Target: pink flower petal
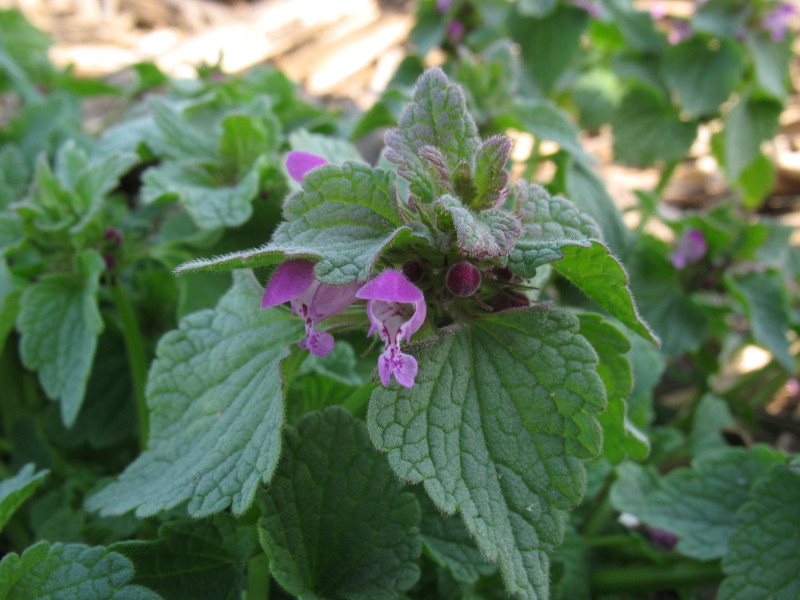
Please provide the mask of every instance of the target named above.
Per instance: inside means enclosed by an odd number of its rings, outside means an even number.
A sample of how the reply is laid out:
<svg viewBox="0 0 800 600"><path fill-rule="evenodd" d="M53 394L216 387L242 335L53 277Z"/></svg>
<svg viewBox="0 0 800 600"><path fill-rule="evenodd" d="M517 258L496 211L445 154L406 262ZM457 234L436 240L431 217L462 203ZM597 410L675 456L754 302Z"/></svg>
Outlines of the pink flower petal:
<svg viewBox="0 0 800 600"><path fill-rule="evenodd" d="M387 302L416 303L425 300L421 290L407 280L401 271L394 270L384 271L384 272L364 285L355 295L359 298L370 300L379 300Z"/></svg>
<svg viewBox="0 0 800 600"><path fill-rule="evenodd" d="M308 260L300 259L293 259L285 262L278 267L266 288L262 300L262 309L281 304L299 297L304 293L315 280L313 272L314 263Z"/></svg>
<svg viewBox="0 0 800 600"><path fill-rule="evenodd" d="M388 386L390 382L390 376L393 374L397 382L404 387L411 388L415 383L415 378L418 373L418 364L416 359L411 355L403 353L396 346L392 346L386 349L379 358L378 365L379 376L383 385Z"/></svg>
<svg viewBox="0 0 800 600"><path fill-rule="evenodd" d="M313 154L301 151L292 151L287 154L286 163L287 170L292 178L298 182L302 181L307 172L313 169L328 163L326 159Z"/></svg>
<svg viewBox="0 0 800 600"><path fill-rule="evenodd" d="M313 327L313 323L306 323L306 340L297 344L301 348L307 349L314 355L323 358L329 354L333 349L335 345L334 337L329 332L318 330Z"/></svg>

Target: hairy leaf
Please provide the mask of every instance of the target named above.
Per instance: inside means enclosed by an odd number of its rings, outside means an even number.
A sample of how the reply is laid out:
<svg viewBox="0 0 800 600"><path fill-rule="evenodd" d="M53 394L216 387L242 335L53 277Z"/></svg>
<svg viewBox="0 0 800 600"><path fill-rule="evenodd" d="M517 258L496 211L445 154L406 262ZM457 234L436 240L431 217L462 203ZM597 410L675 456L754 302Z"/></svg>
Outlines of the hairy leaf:
<svg viewBox="0 0 800 600"><path fill-rule="evenodd" d="M524 229L523 235L517 240L509 257L509 268L522 277L532 277L540 265L563 259L565 247L575 245L589 246L591 239L600 239L601 234L596 224L590 217L583 213L570 201L560 196L551 197L542 186L520 182L512 190L512 202L517 205Z"/></svg>
<svg viewBox="0 0 800 600"><path fill-rule="evenodd" d="M437 201L437 210L448 217L456 234L456 242L460 252L480 260L508 255L514 247L515 241L523 231L518 218L510 212L500 209L492 209L476 212L464 206L458 199L451 196L446 195Z"/></svg>
<svg viewBox="0 0 800 600"><path fill-rule="evenodd" d="M586 313L578 315L581 323L580 332L590 343L598 354L600 361L596 370L605 387L608 401L608 408L597 417L604 430L603 454L614 464L618 463L628 455L638 460L644 459L648 454L650 447L648 439L628 418L626 400L631 393L633 384L631 364L625 355L631 348L631 344L627 337L615 327L602 319L600 315Z"/></svg>
<svg viewBox="0 0 800 600"><path fill-rule="evenodd" d="M563 540L564 510L578 503L585 488L585 472L581 460L599 453L602 433L594 415L605 406L603 386L595 372L596 354L578 332L578 321L568 313L543 307L520 311L508 311L441 334L429 342L409 347L418 358L420 370L414 388L378 388L373 394L367 419L374 444L386 451L391 465L400 478L422 483L435 504L446 513L460 512L479 548L490 561L498 560L507 590L529 600L548 597L548 556Z"/></svg>
<svg viewBox="0 0 800 600"><path fill-rule="evenodd" d="M122 514L135 508L138 516L150 516L189 500L188 510L192 516L202 517L229 507L238 515L250 506L259 483L271 477L280 453L280 431L283 424L283 395L280 363L288 354L290 345L302 339L302 324L282 308L260 310L261 289L247 272L235 277L234 286L220 301L215 309L204 310L184 317L178 330L168 333L160 340L147 383L147 395L150 412L151 435L147 450L128 466L118 479L89 499L86 507L106 515Z"/></svg>
<svg viewBox="0 0 800 600"><path fill-rule="evenodd" d="M20 309L17 319L17 327L21 335L20 344L21 359L26 368L38 371L39 381L48 397L61 402L61 414L64 424L69 426L75 421L83 401L98 337L104 326L97 305L99 278L105 269L105 261L94 251L86 250L75 258L75 274L53 273L44 276L25 290L20 301Z"/></svg>
<svg viewBox="0 0 800 600"><path fill-rule="evenodd" d="M730 549L723 560L723 570L728 576L719 588L718 600L790 600L800 597L800 524L797 517L797 509L800 504L800 475L791 466L779 465L755 483L750 499L736 512L736 529L730 539Z"/></svg>
<svg viewBox="0 0 800 600"><path fill-rule="evenodd" d="M21 556L14 553L7 554L0 563L0 598L11 600L59 600L69 598L84 600L160 600L160 596L148 589L129 583L134 575L133 566L127 558L100 546L92 547L81 544L50 543L46 541L41 541L27 549Z"/></svg>
<svg viewBox="0 0 800 600"><path fill-rule="evenodd" d="M142 177L143 185L141 193L144 202L154 202L158 200L175 199L181 203L200 228L207 229L238 226L248 220L252 214L252 202L258 193L259 185L259 176L258 169L251 169L237 182L230 185L222 184L211 176L203 165L168 161L145 171Z"/></svg>
<svg viewBox="0 0 800 600"><path fill-rule="evenodd" d="M260 492L259 499L264 515L259 522L260 540L270 560L270 570L277 581L291 593L302 598L383 599L400 598L400 594L416 582L420 574L416 562L421 550L418 526L420 515L419 507L413 495L404 491L382 458L372 447L365 427L341 407L331 407L320 413L310 413L294 427L285 429L285 449L272 482Z"/></svg>
<svg viewBox="0 0 800 600"><path fill-rule="evenodd" d="M444 515L427 499L419 499L423 507L423 517L420 525L423 541L428 553L436 563L448 569L456 581L467 583L475 583L483 576L490 575L496 571L496 564L488 563L477 548L462 520L457 517Z"/></svg>
<svg viewBox="0 0 800 600"><path fill-rule="evenodd" d="M737 448L695 460L690 468L677 469L661 479L633 463L625 463L618 468L619 477L612 487L610 497L614 508L634 515L649 526L665 530L677 535L679 540L676 549L687 556L701 560L708 560L723 557L731 546L729 541L736 528L735 513L748 499L752 485L774 465L783 461L780 454L764 446L748 450Z"/></svg>
<svg viewBox="0 0 800 600"><path fill-rule="evenodd" d="M252 527L237 527L236 520L228 514L222 513L205 520L182 519L165 523L159 528L159 539L152 541L133 541L114 544L111 549L126 556L134 563L136 572L134 582L155 590L170 600L239 600L246 582L245 565L256 548L256 539Z"/></svg>
<svg viewBox="0 0 800 600"><path fill-rule="evenodd" d="M569 246L564 249L564 258L554 263L554 268L574 284L590 298L631 330L646 339L657 344L658 340L645 322L639 316L628 282L627 274L619 262L601 242L593 241L591 246Z"/></svg>
<svg viewBox="0 0 800 600"><path fill-rule="evenodd" d="M342 165L325 165L309 172L303 179L303 189L287 197L284 208L285 222L276 230L270 243L260 248L228 254L217 258L196 260L185 263L175 270L179 273L196 269L229 270L237 268L265 266L281 262L287 257L317 259L315 273L320 280L333 285L342 285L357 280L367 280L382 250L402 236L409 234L408 228L402 227L391 196L393 178L390 172L372 168L363 163L347 162Z"/></svg>
<svg viewBox="0 0 800 600"><path fill-rule="evenodd" d="M403 111L400 117L398 127L387 134L385 158L392 163L398 165L398 174L409 181L411 193L425 203L435 200L436 192L433 184L429 179L426 161L419 156L419 150L425 146L432 146L439 149L446 158L448 169L452 172L461 160L471 161L480 144L476 126L466 107L464 96L460 87L450 82L439 67L426 70L419 79L411 102Z"/></svg>

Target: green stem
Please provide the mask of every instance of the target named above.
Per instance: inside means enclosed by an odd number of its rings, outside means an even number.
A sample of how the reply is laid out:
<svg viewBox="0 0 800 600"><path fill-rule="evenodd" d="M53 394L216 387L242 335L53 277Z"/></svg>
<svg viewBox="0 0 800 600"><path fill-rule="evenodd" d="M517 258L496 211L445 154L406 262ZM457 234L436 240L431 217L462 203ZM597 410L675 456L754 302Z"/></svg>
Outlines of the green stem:
<svg viewBox="0 0 800 600"><path fill-rule="evenodd" d="M613 507L608 496L608 486L597 500L598 502L597 506L589 517L583 530L583 534L588 537L597 537L600 532L604 529L608 520L614 511Z"/></svg>
<svg viewBox="0 0 800 600"><path fill-rule="evenodd" d="M271 578L270 580L269 562L265 554L261 553L254 556L248 561L247 570L247 600L269 600Z"/></svg>
<svg viewBox="0 0 800 600"><path fill-rule="evenodd" d="M681 161L679 160L674 160L667 163L664 168L657 184L653 191L657 196L661 197L663 194L672 178L677 167Z"/></svg>
<svg viewBox="0 0 800 600"><path fill-rule="evenodd" d="M603 535L587 538L588 547L612 547L627 546L634 543L632 537L626 534L613 534L609 535Z"/></svg>
<svg viewBox="0 0 800 600"><path fill-rule="evenodd" d="M680 561L664 565L653 565L625 568L598 570L591 573L591 588L594 595L611 594L642 593L662 590L679 589L685 587L709 584L713 584L721 580L723 576L719 561L711 562Z"/></svg>
<svg viewBox="0 0 800 600"><path fill-rule="evenodd" d="M147 373L147 362L144 344L134 310L125 291L118 281L114 281L109 287L120 318L120 323L130 366L135 396L138 422L140 447L143 451L146 447L149 435L149 416L145 392L145 385Z"/></svg>

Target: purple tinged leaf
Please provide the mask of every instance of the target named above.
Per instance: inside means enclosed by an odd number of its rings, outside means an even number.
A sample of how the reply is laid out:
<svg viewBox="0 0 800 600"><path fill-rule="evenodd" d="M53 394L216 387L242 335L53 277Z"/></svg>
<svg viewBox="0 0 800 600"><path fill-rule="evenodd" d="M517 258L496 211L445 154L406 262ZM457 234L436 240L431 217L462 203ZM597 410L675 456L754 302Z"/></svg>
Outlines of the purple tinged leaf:
<svg viewBox="0 0 800 600"><path fill-rule="evenodd" d="M371 326L368 336L376 331L385 344L385 349L378 361L378 371L383 386L389 386L392 374L399 384L408 388L413 387L418 370L418 365L415 357L403 353L400 349L400 341L407 340L425 323L426 307L422 291L406 279L402 272L391 270L384 272L363 286L357 293L356 297L368 300L367 311Z"/></svg>
<svg viewBox="0 0 800 600"><path fill-rule="evenodd" d="M302 181L307 172L322 165L328 164L327 160L319 156L309 153L301 151L292 151L287 154L286 163L287 170L292 178L298 182Z"/></svg>

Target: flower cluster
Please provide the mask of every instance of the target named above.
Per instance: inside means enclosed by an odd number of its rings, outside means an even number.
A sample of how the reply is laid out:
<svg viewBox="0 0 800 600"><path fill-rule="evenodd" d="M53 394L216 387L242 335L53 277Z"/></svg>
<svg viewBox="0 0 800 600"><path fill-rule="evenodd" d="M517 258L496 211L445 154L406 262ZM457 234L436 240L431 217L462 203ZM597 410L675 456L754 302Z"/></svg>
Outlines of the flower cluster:
<svg viewBox="0 0 800 600"><path fill-rule="evenodd" d="M426 319L426 306L423 293L398 270L387 270L367 282L354 282L341 286L325 284L314 276L314 262L304 259L290 259L279 266L266 287L262 301L262 309L290 302L291 311L305 320L306 339L298 344L316 356L325 357L333 350L335 342L332 334L316 328L322 321L342 311L359 299L367 300L366 310L371 325L368 336L376 332L386 347L378 360L378 372L383 385L388 386L393 376L400 385L413 387L418 370L416 358L400 351L401 341L408 341ZM293 151L287 156L287 170L296 181L300 182L308 171L327 163L323 158L303 152Z"/></svg>

